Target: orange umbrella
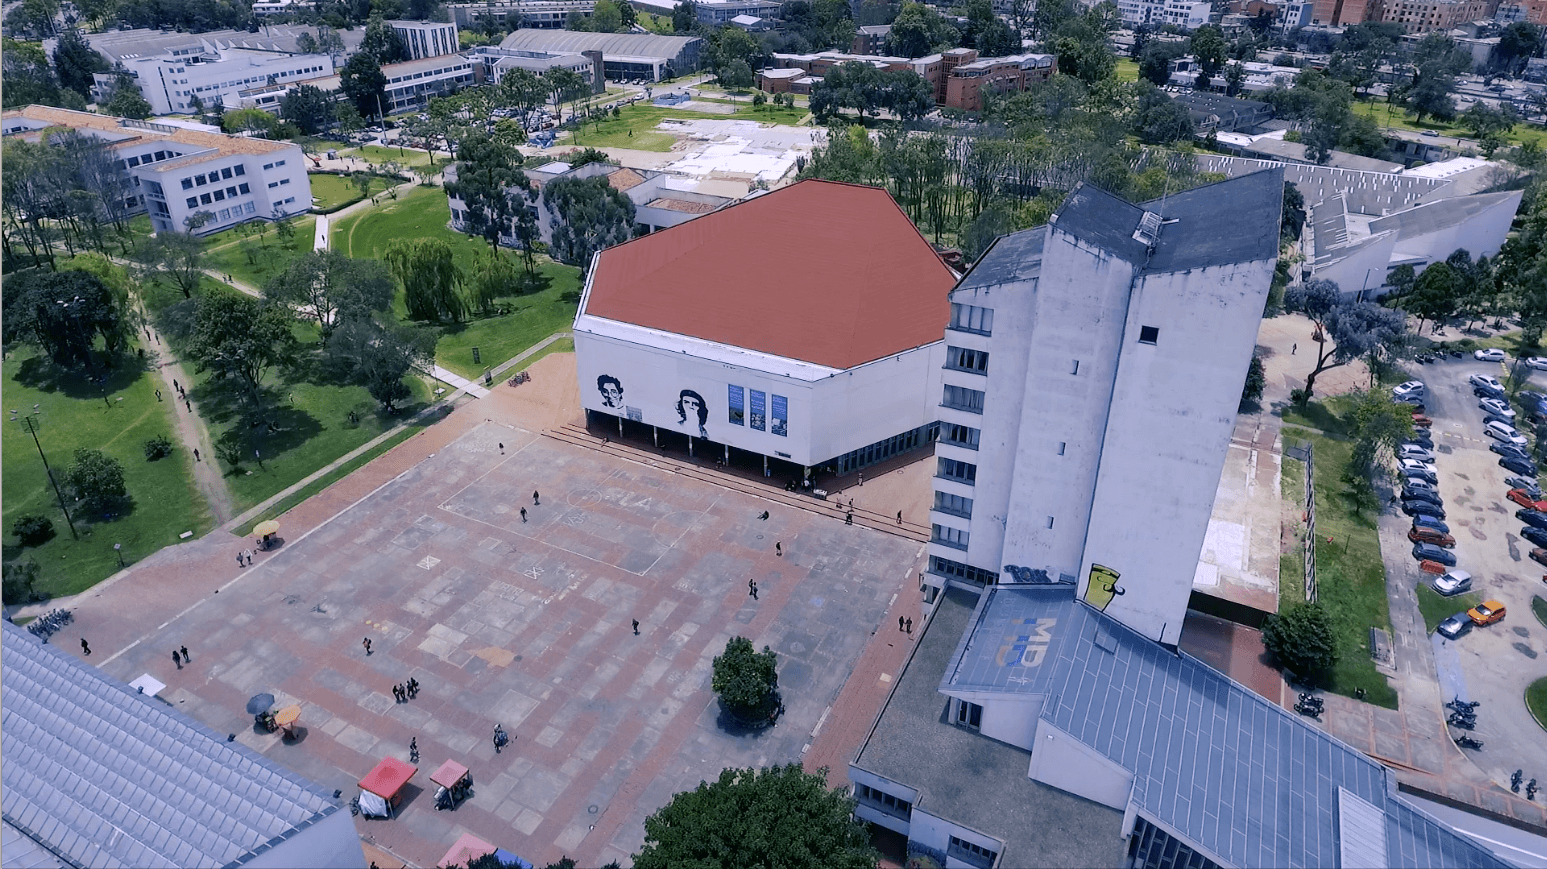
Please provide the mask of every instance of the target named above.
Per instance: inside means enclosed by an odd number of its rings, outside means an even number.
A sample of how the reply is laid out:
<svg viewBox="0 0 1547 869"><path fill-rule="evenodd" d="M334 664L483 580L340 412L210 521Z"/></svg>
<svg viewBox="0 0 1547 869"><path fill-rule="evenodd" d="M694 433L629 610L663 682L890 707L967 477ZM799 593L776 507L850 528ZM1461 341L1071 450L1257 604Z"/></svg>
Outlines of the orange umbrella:
<svg viewBox="0 0 1547 869"><path fill-rule="evenodd" d="M301 713L301 708L299 704L289 706L275 713L275 722L281 726L285 726L294 723L299 717Z"/></svg>

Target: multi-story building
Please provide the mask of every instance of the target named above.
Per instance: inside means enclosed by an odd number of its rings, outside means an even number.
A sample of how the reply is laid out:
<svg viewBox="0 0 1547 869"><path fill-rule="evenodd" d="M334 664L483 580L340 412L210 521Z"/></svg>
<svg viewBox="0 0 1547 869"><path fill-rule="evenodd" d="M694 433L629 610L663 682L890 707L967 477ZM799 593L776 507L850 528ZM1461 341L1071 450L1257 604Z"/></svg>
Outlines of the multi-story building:
<svg viewBox="0 0 1547 869"><path fill-rule="evenodd" d="M457 24L425 21L393 20L387 22L402 42L411 60L417 60L456 53L460 49Z"/></svg>
<svg viewBox="0 0 1547 869"><path fill-rule="evenodd" d="M773 0L701 0L695 4L697 20L706 25L717 26L726 24L738 16L777 17L781 7L780 3Z"/></svg>
<svg viewBox="0 0 1547 869"><path fill-rule="evenodd" d="M1508 0L1500 4L1495 15L1495 21L1504 24L1523 21L1539 25L1547 25L1547 0Z"/></svg>
<svg viewBox="0 0 1547 869"><path fill-rule="evenodd" d="M556 53L499 49L492 46L483 46L464 53L474 66L475 80L480 82L498 83L512 70L523 69L539 75L553 68L565 68L578 74L595 93L602 93L604 86L603 56L600 52L592 51L581 53Z"/></svg>
<svg viewBox="0 0 1547 869"><path fill-rule="evenodd" d="M1371 21L1381 20L1381 0L1315 0L1310 17L1310 26L1346 26Z"/></svg>
<svg viewBox="0 0 1547 869"><path fill-rule="evenodd" d="M126 203L133 211L146 210L156 232L190 230L203 236L250 220L283 218L311 209L311 194L302 150L292 143L232 136L169 125L33 105L3 113L3 135L42 139L49 129L72 129L108 143L125 174Z"/></svg>
<svg viewBox="0 0 1547 869"><path fill-rule="evenodd" d="M999 58L986 58L955 66L945 80L946 92L942 105L967 111L981 111L984 107L984 94L1018 93L1037 83L1045 82L1055 71L1054 56L1042 54L1026 54Z"/></svg>
<svg viewBox="0 0 1547 869"><path fill-rule="evenodd" d="M218 48L196 52L129 58L121 61L156 115L193 111L196 104L205 108L240 106L239 91L275 84L290 84L333 73L333 58L326 54L287 54L240 48ZM116 72L96 73L93 94L100 101L105 101L117 83Z"/></svg>
<svg viewBox="0 0 1547 869"><path fill-rule="evenodd" d="M953 290L942 394L929 574L937 585L949 579L1077 583L1081 595L1153 641L1176 644L1276 254L1282 171L1273 169L1135 206L1090 186L1078 187L1048 226L1002 237ZM1132 501L1123 494L1139 479L1153 498L1136 521Z"/></svg>
<svg viewBox="0 0 1547 869"><path fill-rule="evenodd" d="M812 54L773 54L774 67L763 71L759 79L759 88L771 92L809 93L812 85L834 67L851 62L866 63L886 71L911 71L921 76L930 86L937 105L974 111L981 110L984 87L991 93L1019 92L1048 79L1056 69L1056 57L1052 55L1024 54L1000 58L980 58L976 49L958 48L917 58L849 54L829 51ZM789 70L798 70L811 80L791 74Z"/></svg>
<svg viewBox="0 0 1547 869"><path fill-rule="evenodd" d="M1167 24L1188 30L1194 29L1208 23L1211 6L1207 0L1119 0L1118 5L1119 14L1124 22L1133 25L1160 25Z"/></svg>
<svg viewBox="0 0 1547 869"><path fill-rule="evenodd" d="M387 79L386 97L379 110L383 115L424 108L431 97L445 95L475 83L474 60L454 54L382 66L381 70ZM240 95L247 104L260 106L277 104L289 89L261 88ZM342 78L336 74L294 83L313 86L327 93L339 92Z"/></svg>
<svg viewBox="0 0 1547 869"><path fill-rule="evenodd" d="M850 53L858 55L881 55L885 50L887 40L891 30L891 25L868 25L858 27L851 43Z"/></svg>
<svg viewBox="0 0 1547 869"><path fill-rule="evenodd" d="M584 17L592 16L596 0L499 0L499 2L449 4L447 8L455 24L461 29L473 29L491 21L501 24L508 20L512 13L519 15L519 28L554 29L564 29L572 12Z"/></svg>
<svg viewBox="0 0 1547 869"><path fill-rule="evenodd" d="M667 36L639 33L600 33L522 28L509 34L501 41L499 48L509 51L538 52L549 54L581 54L592 51L602 53L605 78L612 80L644 78L650 81L657 81L696 69L704 40L695 36Z"/></svg>
<svg viewBox="0 0 1547 869"><path fill-rule="evenodd" d="M1438 30L1445 31L1475 20L1491 18L1495 12L1494 0L1382 0L1378 21L1400 25L1407 34L1422 34Z"/></svg>

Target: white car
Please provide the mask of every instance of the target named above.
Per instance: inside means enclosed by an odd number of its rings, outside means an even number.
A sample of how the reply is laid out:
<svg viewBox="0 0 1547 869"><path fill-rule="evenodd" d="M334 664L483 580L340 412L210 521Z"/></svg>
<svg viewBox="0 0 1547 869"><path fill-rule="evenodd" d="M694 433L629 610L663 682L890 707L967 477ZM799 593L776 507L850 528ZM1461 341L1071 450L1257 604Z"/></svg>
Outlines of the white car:
<svg viewBox="0 0 1547 869"><path fill-rule="evenodd" d="M1403 383L1393 388L1392 393L1394 397L1400 398L1401 396L1410 394L1423 395L1426 393L1426 386L1422 381L1412 380Z"/></svg>
<svg viewBox="0 0 1547 869"><path fill-rule="evenodd" d="M1523 361L1526 365L1534 369L1541 370L1547 370L1547 357L1528 357Z"/></svg>
<svg viewBox="0 0 1547 869"><path fill-rule="evenodd" d="M1437 474L1434 466L1426 462L1414 459L1401 459L1399 462L1401 475L1408 477L1415 477L1432 483L1437 482Z"/></svg>
<svg viewBox="0 0 1547 869"><path fill-rule="evenodd" d="M1511 426L1499 421L1487 422L1484 428L1485 434L1501 442L1514 444L1518 446L1523 446L1527 445L1527 439Z"/></svg>
<svg viewBox="0 0 1547 869"><path fill-rule="evenodd" d="M1479 406L1490 414L1504 419L1511 422L1515 419L1516 413L1506 400L1494 398L1484 398L1479 401Z"/></svg>
<svg viewBox="0 0 1547 869"><path fill-rule="evenodd" d="M1398 459L1411 459L1426 463L1432 463L1434 460L1434 454L1429 450L1417 445L1404 445L1399 448Z"/></svg>
<svg viewBox="0 0 1547 869"><path fill-rule="evenodd" d="M1501 348L1487 348L1474 351L1474 359L1487 362L1503 362L1507 356Z"/></svg>
<svg viewBox="0 0 1547 869"><path fill-rule="evenodd" d="M1488 375L1474 374L1468 378L1469 384L1478 389L1484 389L1497 394L1502 395L1504 392L1502 385L1497 378Z"/></svg>

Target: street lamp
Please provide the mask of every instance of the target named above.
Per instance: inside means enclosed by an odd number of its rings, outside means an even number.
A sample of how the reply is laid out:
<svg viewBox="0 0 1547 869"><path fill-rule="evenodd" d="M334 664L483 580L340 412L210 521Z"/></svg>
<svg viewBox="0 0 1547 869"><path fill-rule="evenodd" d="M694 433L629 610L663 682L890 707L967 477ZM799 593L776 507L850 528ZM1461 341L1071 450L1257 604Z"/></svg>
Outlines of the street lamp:
<svg viewBox="0 0 1547 869"><path fill-rule="evenodd" d="M78 535L60 490L55 479L51 468L48 463L36 433L41 417L39 406L35 404L32 414L18 418L16 409L11 411L11 420L20 424L32 436L44 466L46 474L56 495L61 510L71 531L73 539L78 539Z"/></svg>

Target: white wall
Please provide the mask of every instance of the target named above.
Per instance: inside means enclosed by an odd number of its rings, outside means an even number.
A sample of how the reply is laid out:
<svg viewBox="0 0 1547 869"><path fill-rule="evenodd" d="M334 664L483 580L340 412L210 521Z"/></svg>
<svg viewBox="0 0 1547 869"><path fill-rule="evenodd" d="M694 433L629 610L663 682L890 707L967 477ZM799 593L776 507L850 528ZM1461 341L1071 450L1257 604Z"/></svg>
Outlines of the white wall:
<svg viewBox="0 0 1547 869"><path fill-rule="evenodd" d="M1133 779L1132 773L1066 733L1044 721L1037 726L1036 742L1028 772L1031 779L1118 810L1126 810L1132 799Z"/></svg>
<svg viewBox="0 0 1547 869"><path fill-rule="evenodd" d="M1272 259L1144 277L1134 293L1111 400L1111 413L1101 447L1101 465L1079 575L1081 596L1089 590L1091 565L1099 564L1120 574L1118 585L1125 591L1105 605L1105 612L1152 639L1169 644L1177 643L1227 449L1273 266ZM1159 327L1158 341L1152 345L1137 342L1141 326Z"/></svg>
<svg viewBox="0 0 1547 869"><path fill-rule="evenodd" d="M1030 696L996 695L977 702L984 708L979 731L983 735L1028 750L1035 750L1037 724L1044 702L1043 695Z"/></svg>
<svg viewBox="0 0 1547 869"><path fill-rule="evenodd" d="M364 869L367 865L360 839L349 811L339 810L286 841L258 855L243 865L257 869Z"/></svg>
<svg viewBox="0 0 1547 869"><path fill-rule="evenodd" d="M1474 261L1481 256L1495 257L1509 231L1524 191L1517 191L1514 195L1456 225L1445 227L1434 232L1402 239L1396 242L1394 256L1399 259L1410 258L1423 258L1430 263L1444 260L1457 249L1467 249Z"/></svg>
<svg viewBox="0 0 1547 869"><path fill-rule="evenodd" d="M944 853L948 851L950 836L981 846L1000 855L1003 851L1003 843L990 837L943 819L915 805L910 825L909 840ZM946 866L956 869L972 869L972 865L948 858Z"/></svg>
<svg viewBox="0 0 1547 869"><path fill-rule="evenodd" d="M906 836L909 832L910 822L908 818L902 818L874 806L859 796L859 785L865 785L911 803L917 802L918 790L900 783L886 779L850 764L848 769L850 782L856 787L853 792L857 800L855 814L862 819Z"/></svg>
<svg viewBox="0 0 1547 869"><path fill-rule="evenodd" d="M1397 241L1397 233L1389 232L1370 241L1357 251L1334 263L1313 270L1313 278L1334 281L1345 294L1355 295L1363 288L1368 290L1365 297L1370 299L1384 285Z"/></svg>

